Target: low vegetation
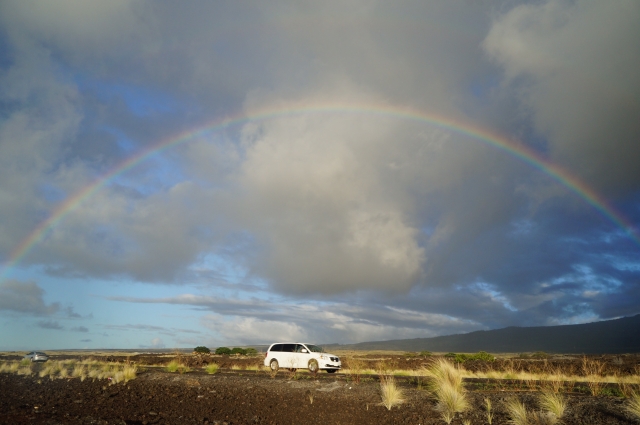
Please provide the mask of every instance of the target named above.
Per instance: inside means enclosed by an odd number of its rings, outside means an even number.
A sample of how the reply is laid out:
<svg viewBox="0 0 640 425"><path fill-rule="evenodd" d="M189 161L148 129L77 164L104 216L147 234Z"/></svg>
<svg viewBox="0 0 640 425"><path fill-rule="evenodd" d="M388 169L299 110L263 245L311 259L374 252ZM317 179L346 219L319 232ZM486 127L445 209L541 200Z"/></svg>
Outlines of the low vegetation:
<svg viewBox="0 0 640 425"><path fill-rule="evenodd" d="M398 405L404 402L403 393L401 389L397 385L393 377L382 377L380 383L380 388L382 400L382 404L389 410L394 406Z"/></svg>
<svg viewBox="0 0 640 425"><path fill-rule="evenodd" d="M205 367L205 371L209 374L215 374L217 373L219 369L219 365L215 363L210 363Z"/></svg>
<svg viewBox="0 0 640 425"><path fill-rule="evenodd" d="M469 403L466 396L466 392L462 384L463 376L459 369L443 357L433 362L430 367L423 370L424 375L429 379L427 387L437 400L436 408L441 414L444 421L449 424L454 418L456 413L461 413L465 411L469 408Z"/></svg>
<svg viewBox="0 0 640 425"><path fill-rule="evenodd" d="M107 362L98 362L94 360L87 360L79 362L71 360L64 360L58 361L50 360L41 365L41 368L37 375L41 378L49 377L50 380L59 379L79 379L83 381L88 378L96 380L107 380L114 384L122 382L127 382L136 378L138 371L137 365ZM30 376L35 373L30 362L26 366L17 361L0 363L0 373L13 373Z"/></svg>

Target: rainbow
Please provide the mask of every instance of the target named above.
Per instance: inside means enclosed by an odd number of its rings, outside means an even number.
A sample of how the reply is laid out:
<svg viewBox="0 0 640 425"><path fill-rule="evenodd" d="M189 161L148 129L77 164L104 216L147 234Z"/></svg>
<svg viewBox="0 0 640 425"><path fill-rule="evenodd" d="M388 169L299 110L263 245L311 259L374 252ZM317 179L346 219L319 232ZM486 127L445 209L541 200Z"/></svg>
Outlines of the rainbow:
<svg viewBox="0 0 640 425"><path fill-rule="evenodd" d="M311 104L288 104L283 107L268 109L246 114L215 120L194 130L184 132L163 141L126 159L85 187L70 196L56 207L47 219L43 221L22 241L13 249L0 274L0 283L4 280L10 271L35 245L41 241L44 235L82 202L107 185L110 181L126 171L133 168L153 155L202 136L234 126L256 121L262 121L274 118L315 113L367 114L372 116L389 117L430 124L456 133L465 135L505 152L518 159L543 172L576 194L625 232L640 247L640 238L633 224L611 207L604 198L566 170L546 159L528 147L510 140L504 136L465 121L436 114L428 113L413 108L387 104L374 105L368 104L327 104L319 106Z"/></svg>

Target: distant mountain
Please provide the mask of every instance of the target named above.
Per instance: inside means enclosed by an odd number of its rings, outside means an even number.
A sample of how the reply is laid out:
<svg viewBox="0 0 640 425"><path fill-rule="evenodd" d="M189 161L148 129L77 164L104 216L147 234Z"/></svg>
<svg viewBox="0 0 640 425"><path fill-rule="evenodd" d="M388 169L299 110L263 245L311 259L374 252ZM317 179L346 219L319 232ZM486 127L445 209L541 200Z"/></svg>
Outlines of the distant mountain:
<svg viewBox="0 0 640 425"><path fill-rule="evenodd" d="M640 352L640 314L630 317L626 317L618 319L585 324L539 327L509 327L501 329L427 338L366 342L348 345L324 345L328 349L379 350L419 351L426 350L434 352L470 352L485 351L495 353L513 353L543 351L550 353L608 354L634 353Z"/></svg>

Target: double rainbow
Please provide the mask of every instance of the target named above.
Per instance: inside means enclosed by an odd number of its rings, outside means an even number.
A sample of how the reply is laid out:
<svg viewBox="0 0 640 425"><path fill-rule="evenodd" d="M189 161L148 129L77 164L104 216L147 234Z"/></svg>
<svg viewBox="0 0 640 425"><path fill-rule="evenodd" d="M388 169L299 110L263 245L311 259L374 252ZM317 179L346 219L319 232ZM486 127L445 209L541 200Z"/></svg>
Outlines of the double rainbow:
<svg viewBox="0 0 640 425"><path fill-rule="evenodd" d="M366 114L375 117L390 117L428 124L457 133L465 135L505 152L539 170L546 174L580 197L626 233L640 247L640 237L633 224L612 208L602 196L566 170L551 162L523 144L513 142L502 135L463 121L406 107L384 104L379 105L361 104L346 105L342 104L320 105L290 105L276 109L268 109L249 114L245 114L234 117L215 120L194 130L184 132L163 141L126 159L87 186L73 194L55 208L47 219L43 221L23 240L13 249L0 274L0 283L6 278L11 270L46 234L53 227L82 202L107 185L116 177L146 160L152 155L216 131L254 121L261 121L281 117L317 113Z"/></svg>

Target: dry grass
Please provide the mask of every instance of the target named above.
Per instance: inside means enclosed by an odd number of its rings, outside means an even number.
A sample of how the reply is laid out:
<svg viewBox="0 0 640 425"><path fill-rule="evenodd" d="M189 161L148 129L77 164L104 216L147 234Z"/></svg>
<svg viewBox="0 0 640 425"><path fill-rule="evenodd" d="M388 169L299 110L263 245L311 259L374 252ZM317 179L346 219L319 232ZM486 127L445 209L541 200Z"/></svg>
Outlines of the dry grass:
<svg viewBox="0 0 640 425"><path fill-rule="evenodd" d="M486 412L487 421L489 425L491 425L493 420L492 405L491 401L489 398L485 398L484 400Z"/></svg>
<svg viewBox="0 0 640 425"><path fill-rule="evenodd" d="M634 392L629 398L627 403L624 409L636 419L640 421L640 394Z"/></svg>
<svg viewBox="0 0 640 425"><path fill-rule="evenodd" d="M394 377L387 377L380 380L380 387L382 400L382 404L389 410L394 406L400 404L404 402L403 393L401 389L397 387Z"/></svg>
<svg viewBox="0 0 640 425"><path fill-rule="evenodd" d="M219 365L216 363L210 363L206 366L205 371L209 374L215 374L217 373L219 369Z"/></svg>
<svg viewBox="0 0 640 425"><path fill-rule="evenodd" d="M365 363L360 359L356 357L348 357L346 362L349 368L341 370L342 372L350 376L353 382L357 384L360 383L361 375L365 373Z"/></svg>
<svg viewBox="0 0 640 425"><path fill-rule="evenodd" d="M520 400L516 398L510 398L503 404L510 418L509 423L513 425L528 425L527 413L526 408Z"/></svg>
<svg viewBox="0 0 640 425"><path fill-rule="evenodd" d="M541 392L539 400L540 407L544 410L554 415L557 419L561 419L564 415L567 406L563 396L557 393L548 390Z"/></svg>
<svg viewBox="0 0 640 425"><path fill-rule="evenodd" d="M443 420L447 423L451 423L456 413L461 413L470 408L462 382L463 376L462 371L445 359L438 359L428 368L423 370L424 375L431 379L427 385L430 390L438 401L436 408L441 413Z"/></svg>
<svg viewBox="0 0 640 425"><path fill-rule="evenodd" d="M558 421L557 417L550 412L530 412L528 415L528 425L555 425Z"/></svg>

